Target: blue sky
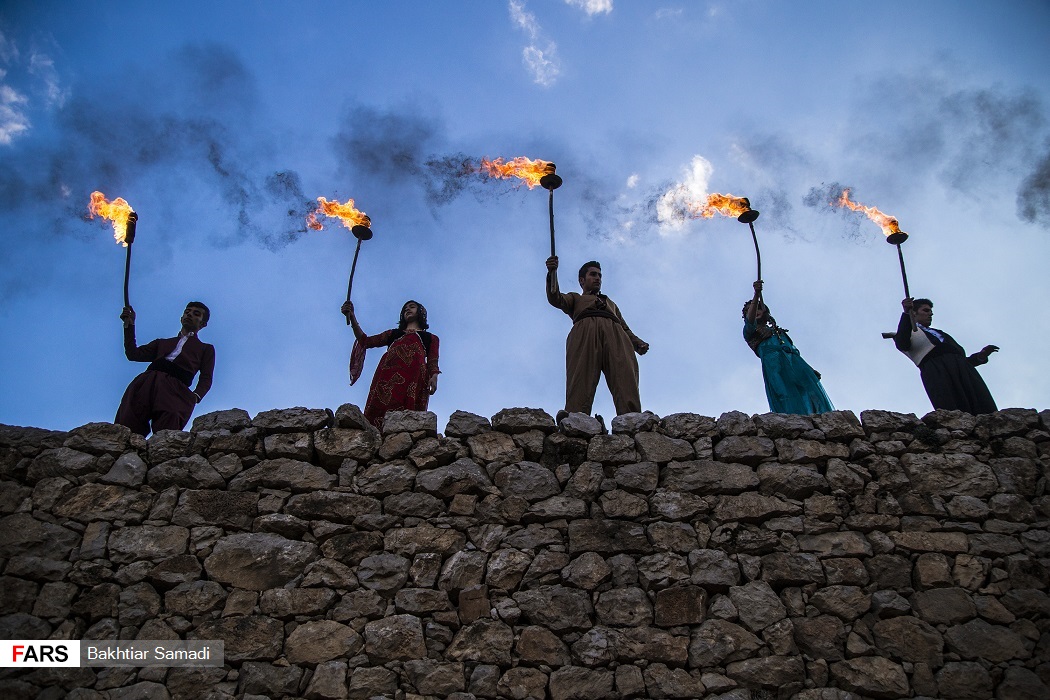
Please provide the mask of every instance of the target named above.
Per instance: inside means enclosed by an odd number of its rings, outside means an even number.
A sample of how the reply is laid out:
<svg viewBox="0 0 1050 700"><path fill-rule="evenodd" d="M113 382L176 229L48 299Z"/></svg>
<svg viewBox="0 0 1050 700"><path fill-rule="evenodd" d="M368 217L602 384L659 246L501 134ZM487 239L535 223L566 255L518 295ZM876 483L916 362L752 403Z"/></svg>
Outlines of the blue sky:
<svg viewBox="0 0 1050 700"><path fill-rule="evenodd" d="M508 406L560 409L564 396L564 340L571 322L545 302L543 280L549 245L546 192L479 178L451 178L438 165L466 158L527 156L556 162L566 184L554 195L562 289L575 289L575 271L585 259L601 260L607 292L651 351L640 359L642 407L660 414L768 411L758 361L741 339L740 305L750 296L756 260L747 227L731 219L677 220L657 204L668 192L726 192L749 197L757 210L767 301L840 408L928 412L917 370L878 334L894 329L903 293L896 253L872 222L807 201L834 184L853 187L853 198L896 216L911 238L903 247L913 294L935 300L935 322L971 352L991 342L1003 348L981 371L1000 407L1047 407L1050 385L1045 357L1050 219L1050 7L1046 2L800 3L515 0L511 2L6 3L0 11L0 321L0 362L5 378L0 423L61 429L112 418L126 383L144 367L124 360L119 319L124 256L104 222L83 220L91 190L126 198L141 215L130 286L140 341L175 335L184 302L199 298L214 311L202 338L217 347L216 382L196 415L214 410L362 405L379 352L370 352L362 381L350 388L345 373L352 337L340 313L355 240L339 225L306 233L301 216L316 197L353 199L372 219L375 238L363 245L353 293L360 321L371 334L390 327L407 298L423 301L441 343L443 374L430 406L442 425L457 408L489 416ZM594 409L608 417L615 413L603 382Z"/></svg>

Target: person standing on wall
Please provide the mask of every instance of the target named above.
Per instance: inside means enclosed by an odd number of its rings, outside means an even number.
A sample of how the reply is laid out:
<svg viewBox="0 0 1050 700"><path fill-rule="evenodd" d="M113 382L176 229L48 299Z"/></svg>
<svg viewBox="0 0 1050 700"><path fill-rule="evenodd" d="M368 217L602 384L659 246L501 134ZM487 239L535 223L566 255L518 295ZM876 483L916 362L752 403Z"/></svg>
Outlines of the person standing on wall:
<svg viewBox="0 0 1050 700"><path fill-rule="evenodd" d="M1000 349L994 345L987 345L978 352L967 357L963 348L947 333L931 327L933 301L923 298L905 298L902 302L903 310L896 333L893 337L896 348L910 358L917 366L925 389L934 409L961 410L975 415L994 412L998 409L984 381L974 367L987 363L990 355Z"/></svg>
<svg viewBox="0 0 1050 700"><path fill-rule="evenodd" d="M351 386L357 381L363 368L365 352L368 348L384 347L388 348L380 360L372 380L363 414L375 427L381 430L386 413L391 410L426 411L430 396L437 391L438 376L439 338L428 331L427 310L423 305L410 299L402 307L397 327L369 337L361 328L356 317L353 302L345 301L340 310L349 320L356 339L351 353L350 370Z"/></svg>
<svg viewBox="0 0 1050 700"><path fill-rule="evenodd" d="M601 293L602 273L598 261L589 261L580 268L578 278L581 292L560 293L557 276L558 256L550 256L546 262L547 271L546 290L548 302L568 315L574 324L566 339L566 397L564 413L578 412L590 414L600 375L604 375L612 396L617 414L641 411L639 392L639 368L635 354L644 355L650 346L634 334L624 320L616 304L607 296Z"/></svg>
<svg viewBox="0 0 1050 700"><path fill-rule="evenodd" d="M150 362L148 368L129 383L113 421L143 436L165 429L183 430L188 421L196 404L200 402L212 386L215 358L215 346L201 342L197 334L208 324L210 312L207 306L196 300L187 304L181 319L181 329L177 337L156 339L142 346L137 345L135 335L136 314L132 307L126 305L120 315L124 325L124 346L127 359L136 362ZM196 388L190 389L194 377L199 372Z"/></svg>

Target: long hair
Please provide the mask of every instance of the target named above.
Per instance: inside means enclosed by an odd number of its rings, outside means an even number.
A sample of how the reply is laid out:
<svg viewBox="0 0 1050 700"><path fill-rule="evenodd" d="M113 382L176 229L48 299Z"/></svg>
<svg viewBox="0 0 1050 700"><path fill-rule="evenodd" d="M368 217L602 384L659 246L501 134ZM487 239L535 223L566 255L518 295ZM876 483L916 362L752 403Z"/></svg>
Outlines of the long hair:
<svg viewBox="0 0 1050 700"><path fill-rule="evenodd" d="M422 331L429 328L427 317L427 310L421 303L410 299L403 306L400 312L398 325L398 329L402 331L406 329L407 323L404 318L405 310L409 304L416 304L418 309L417 314L417 323Z"/></svg>
<svg viewBox="0 0 1050 700"><path fill-rule="evenodd" d="M765 306L765 318L756 318L756 328L746 339L748 344L757 355L757 347L764 341L774 335L787 334L787 329L780 328L777 324L774 317L770 314L768 306ZM744 305L742 311L742 316L746 320L748 312L753 300L748 300Z"/></svg>

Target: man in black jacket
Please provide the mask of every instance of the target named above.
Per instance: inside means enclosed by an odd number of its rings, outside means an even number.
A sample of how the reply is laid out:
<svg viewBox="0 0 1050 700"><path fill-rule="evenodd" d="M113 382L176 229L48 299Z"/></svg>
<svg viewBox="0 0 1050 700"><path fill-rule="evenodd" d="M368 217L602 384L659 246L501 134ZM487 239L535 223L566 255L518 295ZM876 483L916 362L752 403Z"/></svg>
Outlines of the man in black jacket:
<svg viewBox="0 0 1050 700"><path fill-rule="evenodd" d="M953 338L943 331L931 327L933 302L923 298L917 299L907 298L902 301L903 311L894 340L897 349L908 356L919 368L924 387L935 409L961 410L975 415L994 412L997 407L985 383L974 367L987 363L990 354L1000 349L994 345L987 345L980 351L969 356Z"/></svg>
<svg viewBox="0 0 1050 700"><path fill-rule="evenodd" d="M199 341L198 332L206 325L211 313L202 302L190 302L183 313L180 333L172 338L154 340L142 346L137 345L135 337L135 311L130 307L125 307L120 316L124 324L124 342L126 358L131 361L150 362L149 367L129 384L123 396L114 421L144 436L162 429L182 430L188 421L196 404L200 402L211 386L215 361L215 346ZM199 371L200 375L195 388L190 390L194 375Z"/></svg>

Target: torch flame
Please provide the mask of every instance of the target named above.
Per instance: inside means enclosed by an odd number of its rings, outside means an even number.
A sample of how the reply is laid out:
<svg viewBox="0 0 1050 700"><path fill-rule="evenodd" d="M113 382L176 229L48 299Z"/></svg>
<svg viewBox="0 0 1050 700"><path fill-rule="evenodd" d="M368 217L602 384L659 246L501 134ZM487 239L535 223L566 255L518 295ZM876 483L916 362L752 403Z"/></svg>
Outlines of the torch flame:
<svg viewBox="0 0 1050 700"><path fill-rule="evenodd" d="M370 218L362 212L356 209L352 198L343 203L336 201L329 201L324 197L318 197L319 207L307 216L307 226L314 230L323 230L323 224L316 218L319 213L332 218L339 218L347 229L351 229L356 225L370 226Z"/></svg>
<svg viewBox="0 0 1050 700"><path fill-rule="evenodd" d="M480 165L480 171L486 173L492 177L500 179L506 179L512 177L520 178L530 190L539 185L542 177L552 172L552 163L541 160L531 160L526 157L517 157L507 162L501 157L494 160L483 158Z"/></svg>
<svg viewBox="0 0 1050 700"><path fill-rule="evenodd" d="M746 212L751 210L748 199L727 194L714 193L709 195L705 202L686 202L685 205L692 218L713 218L716 212L724 216L737 217Z"/></svg>
<svg viewBox="0 0 1050 700"><path fill-rule="evenodd" d="M895 233L901 233L897 219L882 212L877 207L863 205L850 200L850 188L845 188L838 199L830 204L842 207L847 207L852 210L862 212L871 220L880 226L883 232L887 237Z"/></svg>
<svg viewBox="0 0 1050 700"><path fill-rule="evenodd" d="M97 215L112 222L116 243L127 247L126 235L127 231L127 224L130 216L134 211L127 201L119 197L111 202L107 201L105 194L95 190L91 195L89 206L89 212L92 219Z"/></svg>

